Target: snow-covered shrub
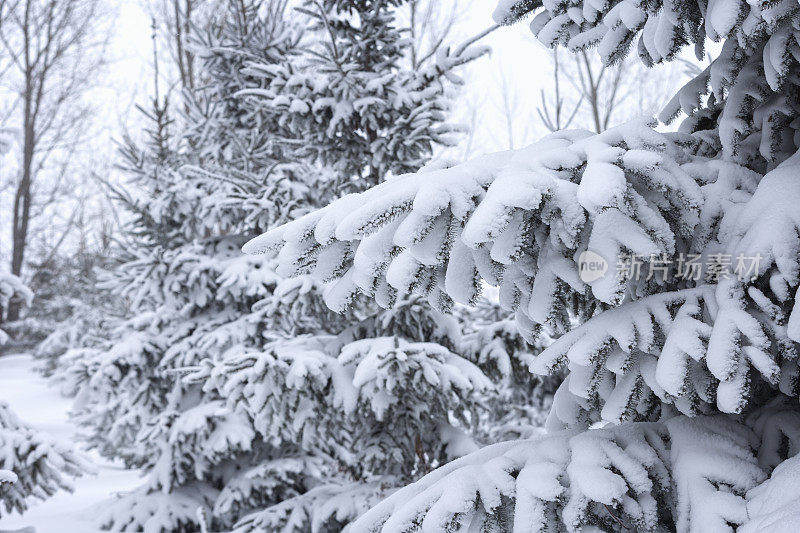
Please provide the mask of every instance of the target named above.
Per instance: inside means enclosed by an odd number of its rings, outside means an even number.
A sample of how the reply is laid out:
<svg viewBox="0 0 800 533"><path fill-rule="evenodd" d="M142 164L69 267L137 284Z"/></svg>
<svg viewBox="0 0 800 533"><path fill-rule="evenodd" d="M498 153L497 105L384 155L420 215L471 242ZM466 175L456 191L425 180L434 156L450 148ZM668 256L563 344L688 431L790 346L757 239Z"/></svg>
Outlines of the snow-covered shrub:
<svg viewBox="0 0 800 533"><path fill-rule="evenodd" d="M658 133L650 122L636 121L596 134L580 131L557 132L524 149L485 156L458 166L397 177L361 193L349 195L248 242L244 250L277 257L279 275L308 275L327 283L326 304L338 311L364 295L385 306L392 294L419 293L440 310L477 303L484 282L499 288L501 305L514 312L520 332L531 340L543 329L554 341L530 360L530 371L544 375L566 370L547 421L548 435L492 446L449 464L389 497L354 523L350 531L529 531L630 530L725 531L754 529L786 516L782 499L773 506L764 499L793 468L800 425L798 394L800 318L796 296L800 282L800 156L797 152L797 29L800 25L798 2L714 1L708 3L611 1L540 2L512 0L500 2L495 19L509 24L536 10L531 28L546 45L563 45L574 51L594 46L607 64L621 59L637 38L639 55L647 65L673 59L684 45L693 44L701 57L707 39L723 40L722 53L668 105L661 118L672 119L682 110L688 114L677 133Z"/></svg>
<svg viewBox="0 0 800 533"><path fill-rule="evenodd" d="M61 490L71 490L72 486L68 478L78 476L91 470L91 466L75 451L27 425L13 413L5 402L0 401L0 504L0 517L4 508L6 513L25 511L33 500L43 500ZM33 299L33 294L18 277L6 272L0 272L0 326L5 318L9 303L16 300L22 303L28 303ZM0 328L0 347L7 341L6 334Z"/></svg>
<svg viewBox="0 0 800 533"><path fill-rule="evenodd" d="M17 302L21 304L30 304L33 298L33 292L24 284L20 278L7 272L0 272L0 326L5 321L9 307L12 302ZM9 335L0 328L0 346L9 341Z"/></svg>
<svg viewBox="0 0 800 533"><path fill-rule="evenodd" d="M60 490L72 490L72 484L68 478L81 475L92 469L91 465L69 447L55 441L25 424L14 414L4 402L0 402L0 504L0 512L3 508L6 513L16 512L23 513L32 501L46 499Z"/></svg>

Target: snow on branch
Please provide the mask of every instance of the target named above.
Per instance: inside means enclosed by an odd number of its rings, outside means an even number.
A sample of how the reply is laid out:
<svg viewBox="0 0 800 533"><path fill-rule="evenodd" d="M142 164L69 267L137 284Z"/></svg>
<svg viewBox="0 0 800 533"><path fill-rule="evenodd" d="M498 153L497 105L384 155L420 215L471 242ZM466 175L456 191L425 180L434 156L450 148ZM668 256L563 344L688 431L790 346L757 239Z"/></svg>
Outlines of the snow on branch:
<svg viewBox="0 0 800 533"><path fill-rule="evenodd" d="M568 329L568 319L557 312L556 302L593 293L601 302L618 303L624 295L624 285L612 276L587 284L579 277L577 255L590 247L612 262L625 250L643 256L674 254L678 240L688 238L697 223L703 197L700 189L674 159L681 153L672 138L652 131L645 122L636 122L595 135L582 131L558 132L527 148L486 156L459 166L398 177L359 195L348 195L322 209L258 237L245 245L245 252L278 254L281 275L311 274L330 283L326 298L332 310L343 309L359 291L373 297L382 305L389 306L398 293L420 292L439 308L448 308L454 302L473 304L481 292L481 279L500 287L501 301L528 323L548 324L555 329Z"/></svg>
<svg viewBox="0 0 800 533"><path fill-rule="evenodd" d="M35 500L43 500L62 490L72 491L73 486L69 478L78 476L87 472L91 473L95 470L84 457L64 444L56 441L26 425L11 411L6 403L0 401L0 472L0 517L5 513L23 513Z"/></svg>
<svg viewBox="0 0 800 533"><path fill-rule="evenodd" d="M694 146L685 135L657 133L639 121L596 135L581 131L558 132L527 148L485 156L449 169L423 171L395 178L360 194L350 195L245 244L244 251L277 255L281 275L307 274L327 284L325 299L330 309L343 310L361 293L389 307L400 293L418 292L439 308L475 303L485 282L499 287L501 305L516 311L518 327L528 335L540 324L565 335L533 362L532 371L545 374L565 364L572 373L560 390L551 421L555 425L586 425L598 421L643 420L655 415L662 401L688 414L708 412L714 404L723 412L738 413L746 409L751 392L764 385L797 396L798 371L796 347L800 318L792 309L799 278L797 256L800 246L799 191L794 157L763 177L737 164L692 155ZM747 277L714 276L711 270L689 282L651 275L657 260L680 261L686 253L730 263L745 256L757 259ZM581 256L588 250L605 260L609 273L591 280L581 275ZM616 275L611 270L627 255L644 258L640 276Z"/></svg>
<svg viewBox="0 0 800 533"><path fill-rule="evenodd" d="M659 531L664 524L677 531L723 531L748 520L745 495L767 477L752 452L760 437L750 428L723 415L697 418L675 417L663 423L638 423L581 432L563 431L524 441L514 441L493 445L442 467L416 483L399 490L362 516L352 526L351 533L430 531L506 531L525 532L550 531L554 524L562 525L564 531L585 531L586 525L608 530Z"/></svg>

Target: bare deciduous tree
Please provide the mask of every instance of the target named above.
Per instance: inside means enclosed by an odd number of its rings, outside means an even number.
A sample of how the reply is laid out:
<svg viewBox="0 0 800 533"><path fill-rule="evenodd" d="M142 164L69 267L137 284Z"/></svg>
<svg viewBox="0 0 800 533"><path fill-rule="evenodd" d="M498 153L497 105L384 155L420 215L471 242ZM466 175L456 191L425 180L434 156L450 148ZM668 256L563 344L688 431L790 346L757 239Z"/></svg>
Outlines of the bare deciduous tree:
<svg viewBox="0 0 800 533"><path fill-rule="evenodd" d="M674 85L673 72L642 68L635 60L628 59L617 64L608 66L602 64L590 53L585 51L572 55L572 64L562 65L557 50L553 52L553 72L554 88L551 99L542 89L541 102L538 111L541 121L550 132L567 128L575 122L598 133L628 118L633 114L653 114L657 112L669 96ZM573 90L569 99L564 93L562 86L562 75L568 80Z"/></svg>
<svg viewBox="0 0 800 533"><path fill-rule="evenodd" d="M541 103L537 111L542 122L549 131L553 132L568 128L572 123L580 109L582 98L573 106L571 111L567 111L564 98L561 87L561 79L560 62L557 48L553 53L553 78L554 82L553 97L552 103L548 102L546 89L541 89Z"/></svg>
<svg viewBox="0 0 800 533"><path fill-rule="evenodd" d="M194 50L191 41L192 32L197 29L196 25L203 26L221 16L245 12L246 8L242 0L150 0L149 5L154 33L165 51L160 75L161 79L166 85L165 96L169 96L173 89L180 91L195 88L199 83ZM280 2L285 4L285 0L269 0L266 4L271 8Z"/></svg>
<svg viewBox="0 0 800 533"><path fill-rule="evenodd" d="M444 4L436 0L413 0L408 3L407 10L408 23L410 35L412 42L410 60L412 69L418 69L434 57L437 52L446 42L450 38L454 27L459 20L468 10L471 0L457 0Z"/></svg>
<svg viewBox="0 0 800 533"><path fill-rule="evenodd" d="M585 50L574 56L576 64L577 80L577 87L582 99L588 106L594 131L598 133L608 128L612 117L622 101L620 89L623 83L623 75L628 69L628 62L621 62L615 66L596 65Z"/></svg>
<svg viewBox="0 0 800 533"><path fill-rule="evenodd" d="M94 31L100 15L101 4L99 0L0 0L0 84L15 97L7 121L18 131L20 148L19 167L13 180L13 194L11 272L17 276L22 273L32 220L43 212L42 207L56 199L71 168L71 154L82 140L89 107L83 98L102 62L106 37ZM18 307L9 310L9 321L18 317ZM48 174L48 184L41 183L43 174Z"/></svg>
<svg viewBox="0 0 800 533"><path fill-rule="evenodd" d="M623 102L623 86L631 81L623 76L629 68L625 62L612 66L606 66L598 63L586 52L579 52L572 57L574 62L571 69L563 69L558 54L558 50L554 50L552 59L553 71L553 91L550 99L545 88L541 92L541 102L537 111L544 126L550 131L556 131L567 128L577 119L584 118L583 122L597 132L607 129L611 123L612 118ZM569 101L562 90L562 76L566 77L574 91Z"/></svg>

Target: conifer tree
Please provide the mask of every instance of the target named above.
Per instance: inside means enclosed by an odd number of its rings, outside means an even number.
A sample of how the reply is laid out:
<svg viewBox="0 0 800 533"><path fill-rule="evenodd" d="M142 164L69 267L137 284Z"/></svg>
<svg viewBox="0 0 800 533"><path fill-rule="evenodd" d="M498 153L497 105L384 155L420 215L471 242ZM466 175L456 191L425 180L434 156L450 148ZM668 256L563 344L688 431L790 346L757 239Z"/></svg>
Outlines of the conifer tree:
<svg viewBox="0 0 800 533"><path fill-rule="evenodd" d="M19 305L25 305L30 303L33 298L33 294L27 286L22 281L19 277L13 275L8 272L0 272L0 326L7 319L7 311L12 303ZM8 334L0 328L0 344L5 344L8 339Z"/></svg>
<svg viewBox="0 0 800 533"><path fill-rule="evenodd" d="M120 266L103 282L110 294L128 304L128 311L109 328L62 355L60 376L77 399L78 418L97 450L148 472L144 486L106 506L100 523L111 530L192 531L204 523L211 529L309 531L338 531L382 494L475 447L467 432L476 419L477 400L491 387L483 372L461 352L461 328L419 299L392 292L385 297L398 305L380 314L373 304L354 302L348 315L333 314L324 304L337 299L309 277L284 281L270 260L240 255L241 244L261 231L318 208L352 185L364 189L383 171L417 169L446 132L447 80L456 68L481 54L468 46L441 55L438 66L417 74L396 66L405 48L393 15L397 2L367 2L350 11L344 3L327 5L326 17L341 11L336 29L329 31L307 5L297 26L284 17L284 2L223 2L225 14L194 34L199 84L183 95L179 109L158 98L153 103L146 146L127 140L122 150L129 186L114 193L132 217ZM297 81L283 76L296 68L306 75L319 67L310 59L325 55L314 47L330 38L337 53L347 54L346 80L335 82L339 69L311 97L351 109L347 126L337 125L343 116L320 111L306 117L260 90ZM350 127L359 121L370 125L366 138ZM351 26L352 17L362 17L362 27ZM357 51L371 41L369 54ZM375 152L383 143L393 149Z"/></svg>
<svg viewBox="0 0 800 533"><path fill-rule="evenodd" d="M475 446L463 433L474 418L476 392L486 390L490 384L477 367L455 352L461 345L457 324L443 319L421 300L387 292L385 301L392 308L375 317L375 310L355 302L344 324L356 322L360 325L316 332L315 338L297 338L297 328L263 352L225 361L191 377L204 380L253 418L255 430L272 443L300 443L300 449L322 455L326 483L250 515L240 522L238 531L288 530L339 530L388 488L407 481ZM244 73L257 79L259 85L239 92L255 108L281 117L275 132L289 159L303 162L328 180L314 189L313 208L321 205L343 191L363 189L380 178L379 170L417 168L430 156L434 142L448 142L435 132L448 129L441 122L447 109L445 75L484 52L463 46L451 54L442 53L437 68L417 73L399 68L405 50L393 17L399 2L376 2L359 4L306 2L299 11L310 19L309 40L301 43L296 60L276 66L250 63ZM328 292L322 296L330 305L339 295ZM425 414L418 409L425 403L430 407ZM260 464L259 475L266 475Z"/></svg>
<svg viewBox="0 0 800 533"><path fill-rule="evenodd" d="M73 487L69 477L76 477L92 470L91 466L74 450L27 425L14 414L5 402L0 402L0 446L3 452L0 458L0 515L13 512L22 513L27 510L29 505L36 500L44 500L61 490L71 491Z"/></svg>
<svg viewBox="0 0 800 533"><path fill-rule="evenodd" d="M219 395L204 393L199 385L182 383L180 370L204 360L240 353L263 345L262 332L274 330L268 304L253 314L251 306L272 293L278 278L263 261L242 257L238 250L248 235L302 205L307 184L290 182L289 167L276 171L277 155L267 144L269 125L263 115L245 113L233 103L233 92L244 85L239 71L245 59L282 60L296 41L295 31L273 13L257 14L253 3L246 12L239 12L240 2L219 2L226 11L195 36L197 49L205 55L201 89L183 94L178 106L156 96L148 116L151 125L144 146L126 138L122 151L124 169L129 179L126 188L112 191L132 219L119 254L122 265L108 274L103 282L110 297L127 302L123 316L91 329L100 335L88 335L61 357L60 377L77 398L77 418L89 431L89 442L102 453L149 472L144 486L109 505L100 523L114 530L193 531L199 522L198 509L209 516L222 487L241 470L235 459L241 455L263 453L245 417L226 408ZM236 509L228 509L225 516L207 517L210 528L234 521ZM226 41L235 26L239 42Z"/></svg>
<svg viewBox="0 0 800 533"><path fill-rule="evenodd" d="M386 178L418 169L425 164L436 146L448 146L455 142L460 128L444 121L451 105L447 81L458 85L463 83L456 73L457 68L485 54L488 49L482 46L471 46L488 32L480 34L453 49L443 45L435 49L436 59L412 71L405 65L411 44L396 20L398 9L409 3L404 0L343 1L339 0L306 0L296 11L308 17L311 40L303 44L298 60L271 67L252 62L247 69L255 79L263 78L260 84L241 93L254 96L253 100L280 112L280 133L285 139L293 158L317 163L335 172L349 190L361 190Z"/></svg>
<svg viewBox="0 0 800 533"><path fill-rule="evenodd" d="M364 294L380 302L386 288L419 293L440 308L475 304L484 281L499 288L501 304L514 311L520 332L528 337L543 329L556 340L530 362L530 370L538 375L566 369L547 422L548 435L494 445L451 463L387 498L356 521L349 531L665 531L713 531L754 530L781 514L793 491L773 502L765 502L796 468L800 431L798 403L798 287L800 283L800 199L797 124L797 31L800 9L796 2L711 1L706 3L615 1L534 2L527 0L502 0L495 14L496 22L509 24L534 13L531 28L544 44L580 51L594 46L606 64L620 60L634 45L646 65L674 59L684 46L693 45L701 58L707 40L722 41L722 54L678 93L662 114L663 121L687 114L677 133L660 133L648 121L634 121L597 134L581 131L558 132L514 153L493 154L456 166L397 177L359 194L349 195L249 242L244 250L277 256L282 274L311 273L325 281L340 303ZM606 272L589 269L605 263Z"/></svg>
<svg viewBox="0 0 800 533"><path fill-rule="evenodd" d="M16 416L5 402L0 402L0 503L0 517L3 513L24 512L32 501L46 499L60 490L71 490L72 486L68 477L79 476L91 469L84 459L71 449L27 425ZM6 272L0 272L0 325L6 317L10 303L24 304L30 302L33 296L31 292L18 277ZM0 346L6 342L6 335L0 328Z"/></svg>

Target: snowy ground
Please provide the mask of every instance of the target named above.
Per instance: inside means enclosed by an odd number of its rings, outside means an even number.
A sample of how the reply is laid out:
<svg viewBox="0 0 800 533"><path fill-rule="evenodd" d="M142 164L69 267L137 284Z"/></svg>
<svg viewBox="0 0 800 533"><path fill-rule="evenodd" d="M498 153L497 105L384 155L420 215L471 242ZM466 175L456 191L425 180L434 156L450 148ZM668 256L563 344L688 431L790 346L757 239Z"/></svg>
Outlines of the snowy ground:
<svg viewBox="0 0 800 533"><path fill-rule="evenodd" d="M22 516L16 514L0 518L0 533L33 527L25 532L46 533L91 533L99 531L93 523L94 508L117 492L130 490L141 483L138 473L110 463L93 454L88 455L96 463L97 474L82 477L74 481L75 489L73 493L61 492L44 502L34 502L30 509ZM71 401L62 397L55 388L33 371L34 363L30 355L0 356L0 400L8 402L11 408L26 422L56 438L75 442L75 427L70 423L67 415Z"/></svg>

